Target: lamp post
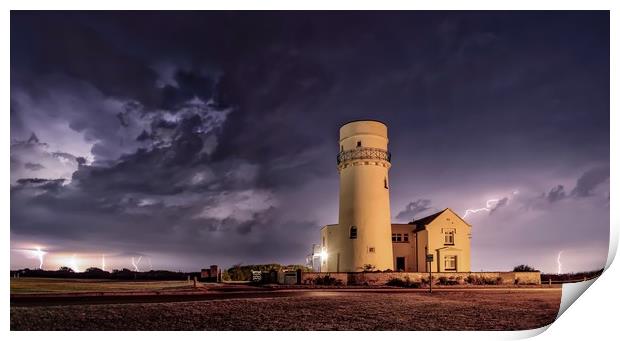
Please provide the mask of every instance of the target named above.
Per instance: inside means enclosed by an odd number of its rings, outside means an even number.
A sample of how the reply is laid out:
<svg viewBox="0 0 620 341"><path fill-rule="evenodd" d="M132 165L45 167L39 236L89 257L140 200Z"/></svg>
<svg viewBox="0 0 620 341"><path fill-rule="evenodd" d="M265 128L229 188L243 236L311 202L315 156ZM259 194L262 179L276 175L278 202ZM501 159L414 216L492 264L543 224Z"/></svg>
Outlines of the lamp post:
<svg viewBox="0 0 620 341"><path fill-rule="evenodd" d="M432 293L432 270L433 254L429 254L428 251L428 245L426 245L425 248L425 252L426 262L429 274L429 293Z"/></svg>
<svg viewBox="0 0 620 341"><path fill-rule="evenodd" d="M433 254L428 254L427 253L426 258L429 274L429 293L432 293L432 270Z"/></svg>

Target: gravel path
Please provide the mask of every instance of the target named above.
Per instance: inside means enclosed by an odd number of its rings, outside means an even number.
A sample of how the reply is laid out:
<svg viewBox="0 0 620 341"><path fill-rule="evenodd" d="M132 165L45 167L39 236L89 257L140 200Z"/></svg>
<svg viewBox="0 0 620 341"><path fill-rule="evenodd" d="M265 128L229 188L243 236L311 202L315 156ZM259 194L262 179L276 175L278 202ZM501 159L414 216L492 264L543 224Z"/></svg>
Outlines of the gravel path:
<svg viewBox="0 0 620 341"><path fill-rule="evenodd" d="M292 297L237 299L191 302L83 305L38 307L11 307L11 330L513 330L537 328L553 322L559 308L561 290L546 290L521 292L467 292L405 293L384 294L376 293L357 293L317 292L311 297Z"/></svg>

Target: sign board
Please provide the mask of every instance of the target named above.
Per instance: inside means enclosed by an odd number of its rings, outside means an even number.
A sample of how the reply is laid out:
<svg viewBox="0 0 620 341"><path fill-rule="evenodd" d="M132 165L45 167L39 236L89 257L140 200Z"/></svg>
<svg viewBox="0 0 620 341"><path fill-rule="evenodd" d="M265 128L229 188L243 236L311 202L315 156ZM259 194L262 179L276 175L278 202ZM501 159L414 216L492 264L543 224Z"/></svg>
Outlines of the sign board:
<svg viewBox="0 0 620 341"><path fill-rule="evenodd" d="M426 262L433 262L434 257L433 256L435 255L431 254L427 254L426 257Z"/></svg>
<svg viewBox="0 0 620 341"><path fill-rule="evenodd" d="M262 278L262 274L261 271L252 271L252 281L255 282L260 282Z"/></svg>

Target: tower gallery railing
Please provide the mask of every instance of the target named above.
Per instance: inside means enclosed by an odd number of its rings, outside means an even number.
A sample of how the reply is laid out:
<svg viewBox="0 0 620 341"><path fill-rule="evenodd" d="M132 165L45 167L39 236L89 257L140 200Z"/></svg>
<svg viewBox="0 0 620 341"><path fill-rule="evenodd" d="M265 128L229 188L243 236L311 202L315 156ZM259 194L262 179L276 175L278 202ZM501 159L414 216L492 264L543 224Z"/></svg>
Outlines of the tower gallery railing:
<svg viewBox="0 0 620 341"><path fill-rule="evenodd" d="M343 151L337 154L337 164L339 165L343 162L351 160L365 159L382 160L386 161L391 162L391 153L386 150L375 148L362 147L358 147L350 150Z"/></svg>

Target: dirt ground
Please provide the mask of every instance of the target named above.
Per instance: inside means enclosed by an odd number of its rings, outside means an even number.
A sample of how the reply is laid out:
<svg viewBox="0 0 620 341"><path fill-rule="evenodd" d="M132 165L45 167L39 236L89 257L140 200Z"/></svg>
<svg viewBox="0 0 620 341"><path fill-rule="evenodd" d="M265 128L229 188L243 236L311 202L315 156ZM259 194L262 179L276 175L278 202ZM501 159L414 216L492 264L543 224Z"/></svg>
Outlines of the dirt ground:
<svg viewBox="0 0 620 341"><path fill-rule="evenodd" d="M112 292L135 291L170 290L188 288L192 286L186 281L122 281L104 280L82 279L65 279L43 278L25 278L15 279L11 278L10 285L10 290L11 294L31 293L97 292L100 291Z"/></svg>
<svg viewBox="0 0 620 341"><path fill-rule="evenodd" d="M560 289L540 289L517 291L461 291L425 293L419 292L387 293L314 291L309 297L287 297L230 299L207 301L134 304L114 304L24 307L10 307L11 330L514 330L538 328L553 322L559 308L561 293Z"/></svg>

